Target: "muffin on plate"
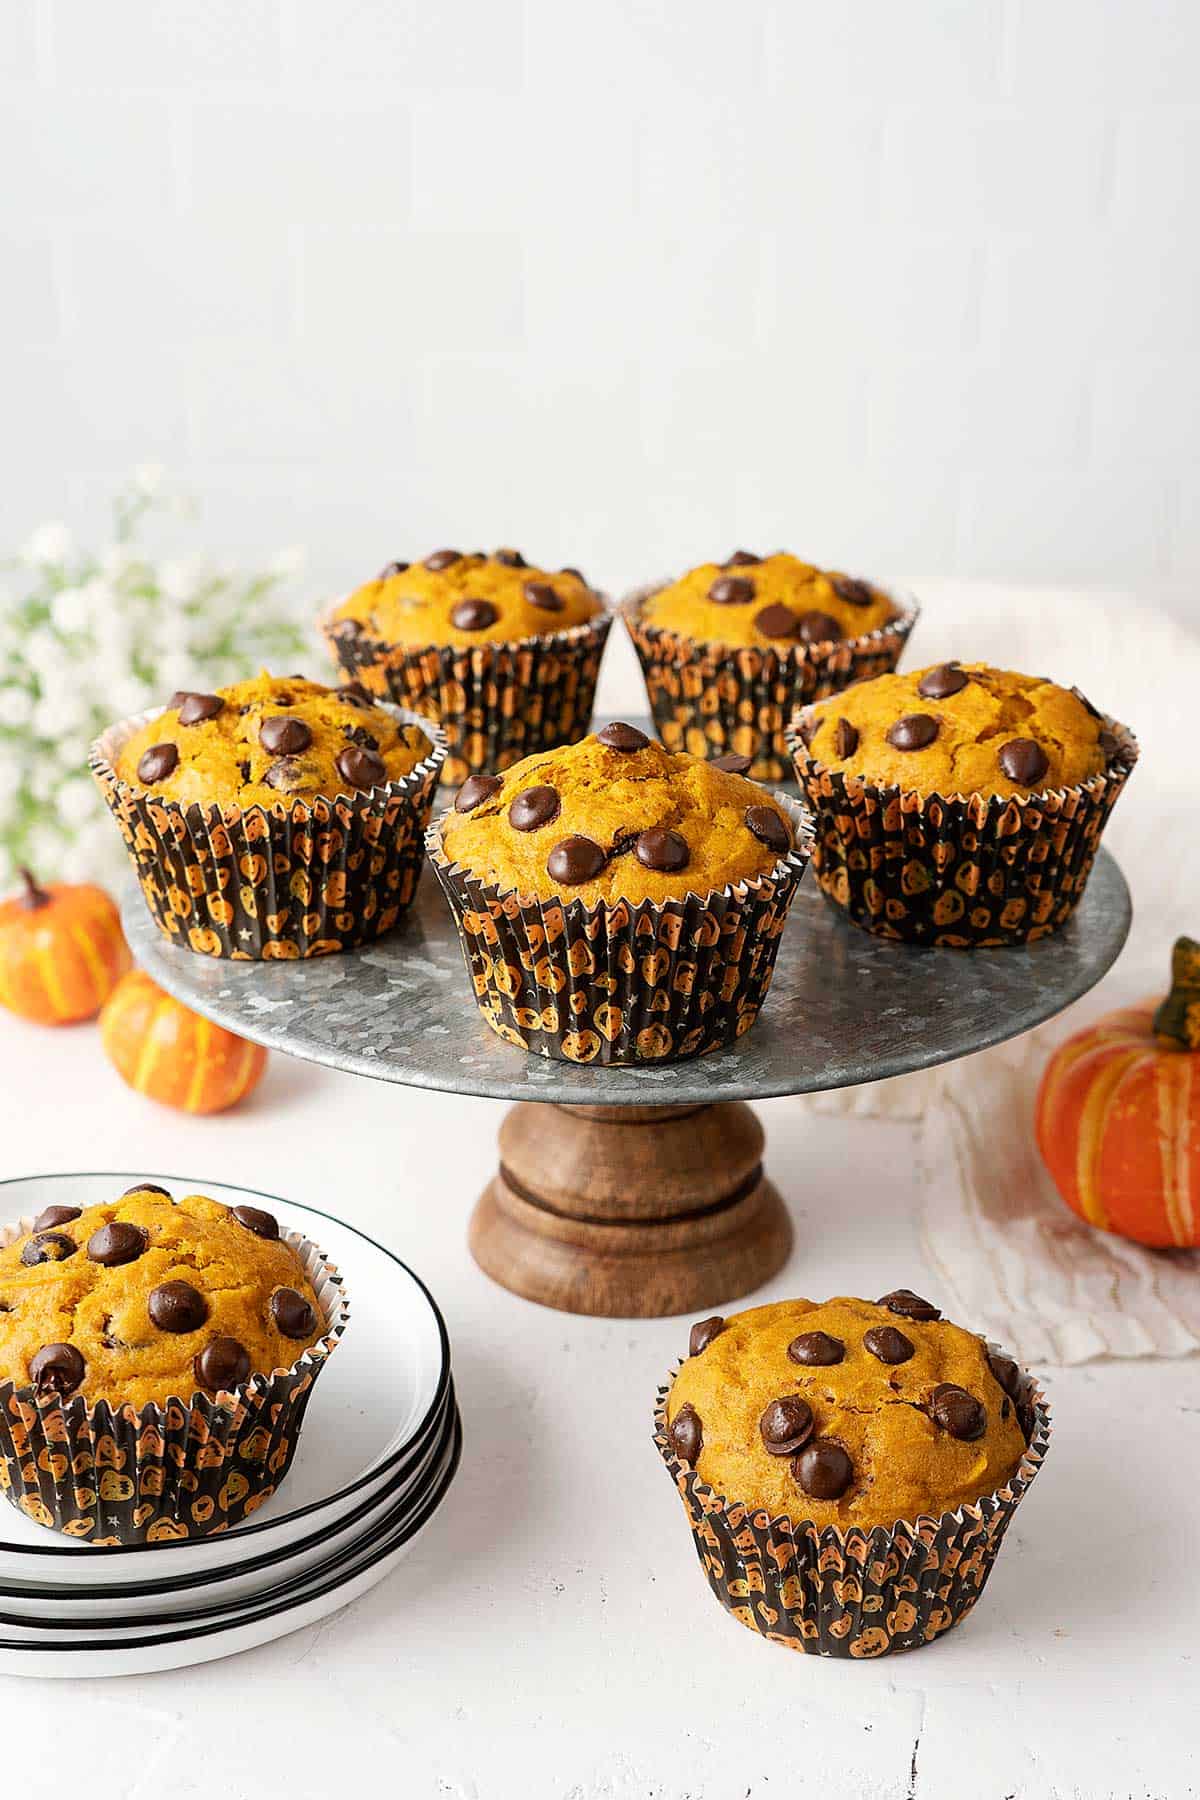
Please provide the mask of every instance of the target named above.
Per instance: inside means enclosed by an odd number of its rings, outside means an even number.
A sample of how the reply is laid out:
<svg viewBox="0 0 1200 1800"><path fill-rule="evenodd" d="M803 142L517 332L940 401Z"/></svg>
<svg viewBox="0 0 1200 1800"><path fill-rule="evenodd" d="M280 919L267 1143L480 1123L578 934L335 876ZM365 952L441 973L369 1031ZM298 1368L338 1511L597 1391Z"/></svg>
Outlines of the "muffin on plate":
<svg viewBox="0 0 1200 1800"><path fill-rule="evenodd" d="M36 1522L101 1543L151 1543L207 1535L236 1523L270 1497L289 1468L311 1386L345 1327L347 1313L336 1271L307 1239L281 1231L274 1215L250 1205L228 1208L197 1193L176 1200L160 1185L140 1182L112 1201L87 1208L56 1204L0 1233L0 1482L8 1499Z"/></svg>
<svg viewBox="0 0 1200 1800"><path fill-rule="evenodd" d="M504 548L488 554L441 549L417 563L394 562L323 615L322 629L339 665L373 692L441 720L450 746L443 779L457 785L470 773L506 768L528 754L579 740L590 722L597 677L611 619L602 597L574 567L551 572L527 564L519 551Z"/></svg>
<svg viewBox="0 0 1200 1800"><path fill-rule="evenodd" d="M668 747L710 758L733 751L750 757L755 777L776 779L790 773L785 729L792 712L806 700L841 690L850 683L894 668L917 615L915 604L863 579L820 569L784 552L762 557L738 550L724 564L704 563L670 584L640 591L624 603L623 616L641 662L657 730Z"/></svg>
<svg viewBox="0 0 1200 1800"><path fill-rule="evenodd" d="M873 1303L855 1298L782 1301L693 1326L688 1356L659 1395L655 1441L683 1499L702 1566L717 1597L744 1625L790 1647L827 1655L871 1657L928 1643L964 1616L977 1600L1017 1505L1037 1472L1049 1438L1049 1414L1040 1391L1013 1361L906 1288Z"/></svg>
<svg viewBox="0 0 1200 1800"><path fill-rule="evenodd" d="M355 683L336 690L301 677L263 674L212 693L176 692L166 708L110 726L93 747L90 765L123 835L151 914L166 935L200 953L237 959L292 959L334 952L381 935L394 925L415 894L423 857L423 840L445 747L436 724L375 700Z"/></svg>
<svg viewBox="0 0 1200 1800"><path fill-rule="evenodd" d="M768 989L785 917L808 858L808 830L803 808L746 780L740 758L728 768L667 750L633 726L616 721L579 744L526 759L504 773L473 776L428 833L429 856L454 913L478 1004L489 1025L508 1041L541 1054L575 1062L621 1063L683 1059L724 1047L751 1027Z"/></svg>
<svg viewBox="0 0 1200 1800"><path fill-rule="evenodd" d="M825 895L868 931L909 942L962 948L1028 943L1061 927L1082 896L1106 820L1138 756L1133 734L1094 707L1077 689L983 664L950 662L910 673L881 676L802 710L788 731L797 776L818 820L813 866Z"/></svg>

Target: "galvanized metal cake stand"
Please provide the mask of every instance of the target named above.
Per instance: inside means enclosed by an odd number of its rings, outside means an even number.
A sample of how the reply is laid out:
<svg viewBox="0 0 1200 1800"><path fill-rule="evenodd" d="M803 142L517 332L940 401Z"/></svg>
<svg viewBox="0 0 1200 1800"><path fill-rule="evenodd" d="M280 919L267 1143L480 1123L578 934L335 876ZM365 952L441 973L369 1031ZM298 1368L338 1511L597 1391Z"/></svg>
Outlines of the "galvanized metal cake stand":
<svg viewBox="0 0 1200 1800"><path fill-rule="evenodd" d="M752 1291L782 1266L791 1246L791 1220L762 1163L764 1132L746 1101L836 1088L930 1067L1020 1034L1057 1013L1092 987L1115 961L1131 923L1130 895L1115 860L1101 849L1081 906L1062 932L1024 949L963 952L909 948L872 937L842 920L806 875L790 914L769 999L753 1029L731 1049L691 1062L636 1068L579 1067L524 1053L491 1033L475 1007L448 907L428 870L407 920L376 945L307 962L231 963L193 954L161 936L132 880L124 898L122 918L134 955L156 981L196 1011L264 1046L378 1080L517 1102L500 1126L500 1168L475 1208L470 1227L471 1252L486 1272L515 1293L562 1310L623 1318L699 1311Z"/></svg>

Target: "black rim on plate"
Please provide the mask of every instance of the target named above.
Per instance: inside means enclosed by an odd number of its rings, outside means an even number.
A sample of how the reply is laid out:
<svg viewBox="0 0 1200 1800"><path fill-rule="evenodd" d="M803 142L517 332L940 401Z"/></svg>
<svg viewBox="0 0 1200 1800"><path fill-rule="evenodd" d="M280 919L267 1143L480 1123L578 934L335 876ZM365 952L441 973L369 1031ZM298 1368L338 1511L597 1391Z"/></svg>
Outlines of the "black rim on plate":
<svg viewBox="0 0 1200 1800"><path fill-rule="evenodd" d="M429 1305L438 1329L442 1368L435 1393L421 1420L405 1441L362 1475L330 1495L272 1519L238 1526L221 1537L229 1543L293 1522L359 1492L368 1481L394 1469L418 1434L425 1432L444 1398L450 1377L450 1345L445 1321L430 1291L414 1270L390 1249L335 1215L268 1192L218 1180L208 1185L233 1189L286 1208L293 1207L346 1229L389 1258L411 1278ZM34 1181L63 1181L81 1179L139 1180L147 1178L144 1171L82 1171L75 1170L10 1177L0 1181L0 1190ZM161 1544L89 1546L86 1553L91 1557L152 1554L162 1550L184 1550L213 1544L211 1536ZM0 1553L46 1557L79 1557L81 1553L55 1544L29 1545L0 1540ZM188 1183L195 1178L156 1173L153 1178L165 1182Z"/></svg>
<svg viewBox="0 0 1200 1800"><path fill-rule="evenodd" d="M286 1606L259 1607L223 1625L196 1626L164 1636L156 1634L112 1642L101 1639L72 1644L0 1639L0 1650L37 1654L55 1653L67 1655L91 1652L116 1652L149 1647L160 1648L213 1635L222 1631L233 1631L305 1605L344 1585L392 1553L415 1536L441 1504L458 1470L462 1448L461 1422L456 1418L451 1453L445 1471L417 1514L387 1542L338 1576L298 1596Z"/></svg>

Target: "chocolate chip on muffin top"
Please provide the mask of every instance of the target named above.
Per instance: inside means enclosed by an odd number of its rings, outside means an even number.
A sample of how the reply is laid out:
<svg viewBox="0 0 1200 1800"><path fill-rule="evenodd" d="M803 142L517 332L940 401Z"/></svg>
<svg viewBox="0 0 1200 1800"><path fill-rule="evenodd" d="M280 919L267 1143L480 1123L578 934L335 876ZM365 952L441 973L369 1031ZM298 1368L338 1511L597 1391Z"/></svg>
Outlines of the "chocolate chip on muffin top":
<svg viewBox="0 0 1200 1800"><path fill-rule="evenodd" d="M388 644L468 646L481 643L514 641L565 630L585 623L602 610L602 600L576 568L550 572L530 566L518 550L501 548L491 554L463 553L447 547L416 562L395 561L385 566L378 577L359 588L335 611L329 629L336 635L365 633Z"/></svg>
<svg viewBox="0 0 1200 1800"><path fill-rule="evenodd" d="M864 636L886 624L897 610L885 594L856 578L824 571L782 551L762 558L740 550L723 564L703 564L647 597L641 609L644 621L699 641L768 647L779 650Z"/></svg>

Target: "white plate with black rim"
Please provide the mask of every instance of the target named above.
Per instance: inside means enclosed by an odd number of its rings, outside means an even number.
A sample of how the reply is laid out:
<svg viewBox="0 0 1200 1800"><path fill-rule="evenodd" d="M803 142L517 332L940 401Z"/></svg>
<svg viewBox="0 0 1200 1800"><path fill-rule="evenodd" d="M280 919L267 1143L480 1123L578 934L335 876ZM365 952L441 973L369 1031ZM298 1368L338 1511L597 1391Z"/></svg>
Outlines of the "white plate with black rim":
<svg viewBox="0 0 1200 1800"><path fill-rule="evenodd" d="M321 1620L366 1592L394 1569L442 1503L458 1469L461 1452L461 1427L456 1415L432 1485L380 1536L341 1557L333 1569L315 1570L281 1592L200 1620L189 1616L168 1617L127 1630L105 1631L99 1627L84 1632L26 1631L16 1636L11 1628L0 1639L0 1674L69 1678L141 1674L194 1665L241 1652Z"/></svg>
<svg viewBox="0 0 1200 1800"><path fill-rule="evenodd" d="M346 1332L317 1383L302 1426L292 1467L280 1490L244 1524L219 1535L170 1544L102 1547L41 1528L10 1504L0 1504L0 1584L5 1589L90 1589L97 1598L113 1587L189 1584L189 1578L290 1552L298 1544L336 1530L349 1515L380 1499L445 1407L450 1381L450 1349L444 1321L431 1295L413 1271L390 1250L329 1213L253 1189L145 1169L34 1176L0 1182L0 1220L15 1220L55 1203L84 1207L113 1198L136 1181L152 1181L174 1194L201 1193L231 1206L246 1203L270 1209L285 1227L300 1230L332 1257L344 1274L352 1313Z"/></svg>

